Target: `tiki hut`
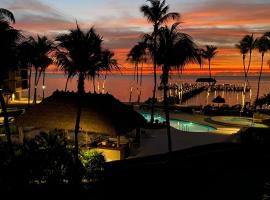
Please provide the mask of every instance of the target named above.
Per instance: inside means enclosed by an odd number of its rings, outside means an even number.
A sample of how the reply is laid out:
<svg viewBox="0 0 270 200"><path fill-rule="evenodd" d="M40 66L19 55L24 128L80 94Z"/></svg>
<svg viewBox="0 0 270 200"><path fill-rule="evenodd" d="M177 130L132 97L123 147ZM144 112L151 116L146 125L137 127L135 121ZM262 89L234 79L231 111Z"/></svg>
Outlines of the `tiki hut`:
<svg viewBox="0 0 270 200"><path fill-rule="evenodd" d="M225 99L220 96L219 94L217 97L212 100L213 103L217 103L219 107L220 102L221 103L225 103Z"/></svg>
<svg viewBox="0 0 270 200"><path fill-rule="evenodd" d="M131 107L122 103L109 94L97 94L85 93L80 100L81 101L82 109L80 123L80 131L88 134L99 135L106 135L112 138L115 138L117 142L117 147L119 147L120 141L120 135L124 135L132 130L136 129L136 139L139 140L139 129L146 122L144 118ZM40 103L26 110L24 114L18 117L15 121L16 124L19 128L20 132L27 127L34 127L37 129L48 130L61 129L67 131L74 131L77 111L77 93L69 92L63 92L55 91L53 95L45 99ZM23 135L25 134L21 133L19 134Z"/></svg>
<svg viewBox="0 0 270 200"><path fill-rule="evenodd" d="M82 109L80 124L80 130L85 132L113 136L123 135L135 129L140 127L145 123L145 119L131 107L122 103L109 94L97 94L85 93L82 97L81 101ZM32 127L51 130L55 129L74 130L77 110L77 93L69 92L63 92L55 91L53 95L43 100L41 103L34 106L29 109L22 115L15 120L18 127Z"/></svg>

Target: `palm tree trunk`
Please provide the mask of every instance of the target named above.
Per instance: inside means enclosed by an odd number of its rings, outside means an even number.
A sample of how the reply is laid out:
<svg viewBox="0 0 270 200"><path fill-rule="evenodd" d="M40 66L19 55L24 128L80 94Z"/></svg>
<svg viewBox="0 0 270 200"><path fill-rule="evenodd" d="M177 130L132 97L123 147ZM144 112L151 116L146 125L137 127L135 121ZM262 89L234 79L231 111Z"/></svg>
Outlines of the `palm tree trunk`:
<svg viewBox="0 0 270 200"><path fill-rule="evenodd" d="M65 88L65 93L67 90L69 78L69 76L68 76L66 81Z"/></svg>
<svg viewBox="0 0 270 200"><path fill-rule="evenodd" d="M247 76L250 68L252 57L252 49L250 49L249 54L249 61L247 69Z"/></svg>
<svg viewBox="0 0 270 200"><path fill-rule="evenodd" d="M92 79L94 93L96 93L95 84L95 76L93 76L93 81Z"/></svg>
<svg viewBox="0 0 270 200"><path fill-rule="evenodd" d="M75 161L77 168L79 165L79 159L78 155L79 153L78 140L78 136L80 127L81 109L81 101L84 91L84 75L80 73L79 75L78 86L77 96L78 94L77 102L77 108L76 121L74 135L75 133L75 139L74 144L75 142L74 155Z"/></svg>
<svg viewBox="0 0 270 200"><path fill-rule="evenodd" d="M137 85L139 82L139 77L138 79L139 75L139 71L138 73L139 69L138 64L137 62L137 72L136 70L137 74Z"/></svg>
<svg viewBox="0 0 270 200"><path fill-rule="evenodd" d="M209 77L212 78L211 73L211 59L208 59L209 65Z"/></svg>
<svg viewBox="0 0 270 200"><path fill-rule="evenodd" d="M242 100L242 107L240 111L240 116L241 114L244 110L245 104L246 93L247 81L247 72L245 62L245 55L243 55L243 61L244 73L245 79L243 91Z"/></svg>
<svg viewBox="0 0 270 200"><path fill-rule="evenodd" d="M10 129L8 119L7 109L3 95L1 89L0 91L0 101L4 117L4 121L5 131L7 139L8 146L9 150L11 153L12 155L13 153L12 145L11 136Z"/></svg>
<svg viewBox="0 0 270 200"><path fill-rule="evenodd" d="M28 79L28 108L30 106L30 102L31 92L31 82L32 70L32 66L30 66L30 71Z"/></svg>
<svg viewBox="0 0 270 200"><path fill-rule="evenodd" d="M255 104L255 110L257 106L257 100L258 102L259 96L260 84L262 72L263 66L264 57L264 53L262 53L261 64L260 72L258 82L257 88L257 92Z"/></svg>
<svg viewBox="0 0 270 200"><path fill-rule="evenodd" d="M150 123L153 124L154 120L154 108L156 96L156 92L157 78L156 70L157 66L157 60L156 55L157 57L156 53L157 55L156 51L157 43L156 38L157 40L157 34L158 28L156 24L154 27L154 53L153 51L154 55L154 86L153 93L151 109L151 118Z"/></svg>
<svg viewBox="0 0 270 200"><path fill-rule="evenodd" d="M106 93L105 92L105 84L107 76L107 70L105 74L105 75L102 86L102 94Z"/></svg>
<svg viewBox="0 0 270 200"><path fill-rule="evenodd" d="M140 102L142 90L142 77L143 65L141 66L140 77L140 89L138 99L138 105Z"/></svg>
<svg viewBox="0 0 270 200"><path fill-rule="evenodd" d="M37 82L36 84L37 80L37 78L38 72L36 67L35 71L35 75L34 86L34 98L33 103L36 104L36 100L37 88Z"/></svg>
<svg viewBox="0 0 270 200"><path fill-rule="evenodd" d="M133 79L135 83L136 77L135 79L136 75L136 62L134 65L134 68Z"/></svg>
<svg viewBox="0 0 270 200"><path fill-rule="evenodd" d="M42 100L44 100L45 96L45 70L44 68L43 75L43 82L42 89L43 93Z"/></svg>
<svg viewBox="0 0 270 200"><path fill-rule="evenodd" d="M170 125L170 119L169 114L168 99L167 95L168 87L168 80L169 72L168 67L164 66L163 65L163 70L162 81L164 89L164 105L166 120L167 137L168 139L168 148L169 158L172 152L172 144L171 140Z"/></svg>

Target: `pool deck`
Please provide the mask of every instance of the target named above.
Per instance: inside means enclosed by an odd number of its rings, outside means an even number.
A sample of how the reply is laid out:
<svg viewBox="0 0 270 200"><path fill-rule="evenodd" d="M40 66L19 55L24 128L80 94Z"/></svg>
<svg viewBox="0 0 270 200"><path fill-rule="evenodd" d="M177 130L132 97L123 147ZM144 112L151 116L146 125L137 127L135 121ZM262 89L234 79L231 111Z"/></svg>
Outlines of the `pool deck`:
<svg viewBox="0 0 270 200"><path fill-rule="evenodd" d="M171 128L172 146L173 151L185 149L190 148L196 146L222 142L236 142L238 137L237 133L242 129L238 127L226 126L217 124L213 124L205 121L205 119L210 117L200 114L173 113L171 113L169 118L175 119L179 119L191 121L214 127L217 129L211 132L186 132L178 130L174 128ZM145 133L146 134L142 134L140 147L132 152L133 155L128 158L142 157L157 154L168 153L167 138L166 129L144 129Z"/></svg>

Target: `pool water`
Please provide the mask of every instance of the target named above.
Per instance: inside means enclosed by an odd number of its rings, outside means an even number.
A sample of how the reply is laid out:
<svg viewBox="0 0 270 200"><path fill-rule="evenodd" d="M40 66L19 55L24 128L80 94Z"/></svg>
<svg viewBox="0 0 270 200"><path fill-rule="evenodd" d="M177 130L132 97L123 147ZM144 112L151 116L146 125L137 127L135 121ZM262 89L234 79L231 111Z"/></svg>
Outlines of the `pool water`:
<svg viewBox="0 0 270 200"><path fill-rule="evenodd" d="M170 123L171 127L175 128L176 129L181 131L192 132L210 132L216 130L216 128L209 126L197 123L190 121L175 119L170 119ZM167 120L163 117L159 114L155 114L154 116L154 120L159 120L157 121L161 123ZM151 118L151 114L150 113L140 112L141 115L149 122Z"/></svg>
<svg viewBox="0 0 270 200"><path fill-rule="evenodd" d="M161 123L166 121L165 118L158 114L155 114L154 117L154 121L159 121L157 122ZM149 123L151 119L151 114L150 113L140 112L141 116L142 115Z"/></svg>
<svg viewBox="0 0 270 200"><path fill-rule="evenodd" d="M224 121L231 122L240 122L249 123L253 123L253 119L251 118L237 117L224 117Z"/></svg>
<svg viewBox="0 0 270 200"><path fill-rule="evenodd" d="M182 131L193 132L210 132L216 130L216 128L209 126L193 122L189 121L179 120L175 119L171 119L170 121L170 125L175 128Z"/></svg>
<svg viewBox="0 0 270 200"><path fill-rule="evenodd" d="M224 123L229 125L238 126L245 126L254 127L267 128L268 126L264 124L260 123L254 122L253 118L247 117L243 117L225 116L215 116L210 118L212 119L211 120L215 122L219 122Z"/></svg>

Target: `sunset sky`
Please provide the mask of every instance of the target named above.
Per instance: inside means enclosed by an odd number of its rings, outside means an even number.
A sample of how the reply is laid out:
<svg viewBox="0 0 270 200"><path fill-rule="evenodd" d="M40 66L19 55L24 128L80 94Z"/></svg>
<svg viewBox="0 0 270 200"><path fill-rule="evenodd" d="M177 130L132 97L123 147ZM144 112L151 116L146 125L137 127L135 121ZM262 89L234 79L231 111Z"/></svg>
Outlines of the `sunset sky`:
<svg viewBox="0 0 270 200"><path fill-rule="evenodd" d="M127 69L132 65L125 62L126 54L129 50L139 39L141 35L152 30L151 24L148 23L139 10L140 6L144 4L146 0L41 0L0 0L1 7L9 9L15 14L16 22L16 28L23 30L26 35L44 34L53 37L57 34L75 27L75 20L85 29L94 25L98 32L104 36L104 43L106 47L110 48L114 51L119 62ZM258 36L267 31L270 31L270 0L228 0L224 1L218 0L166 0L170 7L170 11L178 12L182 15L181 19L183 32L190 34L201 48L206 44L219 46L217 57L213 59L213 69L217 72L236 72L242 70L241 57L238 51L234 46L244 35L253 33ZM255 53L252 65L252 71L259 67L259 54ZM198 71L198 66L191 66L190 71ZM268 53L265 58L270 59L270 53ZM269 69L266 65L264 69Z"/></svg>

